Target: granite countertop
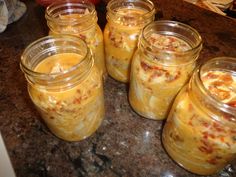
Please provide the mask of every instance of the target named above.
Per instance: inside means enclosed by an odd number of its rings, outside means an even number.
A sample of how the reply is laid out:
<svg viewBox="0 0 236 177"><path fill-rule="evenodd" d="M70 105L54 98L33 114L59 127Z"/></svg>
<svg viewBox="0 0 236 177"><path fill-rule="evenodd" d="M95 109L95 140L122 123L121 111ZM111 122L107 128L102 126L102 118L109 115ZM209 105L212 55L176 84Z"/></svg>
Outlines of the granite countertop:
<svg viewBox="0 0 236 177"><path fill-rule="evenodd" d="M131 109L127 100L127 86L108 78L105 84L105 93L106 115L101 127L92 136L85 140L78 142L66 142L55 137L42 122L39 115L30 100L27 91L25 78L19 67L20 56L24 48L31 42L41 37L46 35L48 30L44 16L44 9L32 1L25 1L28 8L27 13L19 21L8 26L7 30L0 35L0 128L16 173L17 177L74 177L83 176L114 177L118 176L131 177L193 177L197 176L186 171L173 162L165 152L161 144L160 138L163 122L150 120L142 118ZM236 20L216 14L179 0L159 0L155 2L159 8L157 17L160 19L168 19L180 21L190 25L199 31L202 36L204 43L204 47L199 59L199 62L218 56L231 56L236 57ZM236 172L232 169L236 169L236 163L232 163L231 167L220 174L211 177L236 177ZM105 19L105 7L101 5L97 7L99 14L99 23L104 27Z"/></svg>

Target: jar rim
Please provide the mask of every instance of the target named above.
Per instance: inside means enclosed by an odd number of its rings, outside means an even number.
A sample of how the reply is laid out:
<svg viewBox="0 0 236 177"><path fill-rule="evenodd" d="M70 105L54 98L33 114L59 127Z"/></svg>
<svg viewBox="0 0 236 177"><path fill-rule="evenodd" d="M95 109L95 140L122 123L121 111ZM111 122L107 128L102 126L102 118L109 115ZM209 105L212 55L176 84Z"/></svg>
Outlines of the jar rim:
<svg viewBox="0 0 236 177"><path fill-rule="evenodd" d="M207 95L209 96L205 99L209 99L214 105L218 107L222 110L228 112L232 114L234 113L235 115L236 111L236 107L231 106L226 103L224 103L212 95L208 89L207 89L203 83L202 77L202 73L205 67L206 67L212 64L220 62L219 63L225 62L226 63L234 63L234 64L236 68L236 58L223 56L224 57L219 57L213 58L204 63L200 64L196 70L195 76L197 81L199 84L200 91L205 95ZM227 69L229 70L227 71L232 71L232 68L231 70ZM235 72L236 74L236 70L232 72ZM224 68L220 69L223 70L223 69ZM215 69L217 68L212 68Z"/></svg>
<svg viewBox="0 0 236 177"><path fill-rule="evenodd" d="M150 0L112 0L110 1L109 1L106 7L108 14L107 12L107 17L109 17L109 13L110 14L114 16L117 16L117 18L122 18L124 15L117 13L116 13L115 9L112 8L112 7L115 3L119 5L119 7L121 7L126 3L130 3L125 7L133 7L129 9L131 9L135 7L135 5L131 3L134 3L140 2L150 8L149 9L149 10L141 15L139 16L144 18L146 19L150 18L154 15L156 10L155 7L154 3Z"/></svg>
<svg viewBox="0 0 236 177"><path fill-rule="evenodd" d="M82 23L88 20L91 16L95 17L95 20L97 20L97 16L96 11L94 4L87 0L60 0L54 2L47 7L45 13L45 18L49 21L55 22L61 24L66 24L70 23L70 25L74 25ZM73 12L74 11L69 8L70 7L74 6L72 7L78 7L78 9L82 8L84 5L89 11L89 13L88 14L84 14L80 17L84 17L82 18L68 18L70 19L57 18L57 14L55 17L55 11L61 8L65 7L65 9L67 9L69 13ZM58 15L60 15L59 13Z"/></svg>
<svg viewBox="0 0 236 177"><path fill-rule="evenodd" d="M40 38L33 42L28 45L23 52L21 56L20 66L23 71L24 72L29 75L31 75L38 78L55 78L64 75L68 74L78 69L86 60L86 58L90 57L90 51L85 42L81 38L71 35L66 35L62 34L64 35L59 35L47 36ZM66 70L61 72L51 73L45 73L34 71L33 68L25 64L26 57L28 56L31 51L41 44L45 45L45 44L49 43L53 43L57 41L64 41L73 42L78 44L82 44L85 48L86 50L84 55L82 59L76 64ZM51 52L50 51L49 49L58 49L54 47L56 46L51 46L51 48L49 48L45 51L47 52ZM42 54L40 55L44 54L42 52L38 54L35 56ZM61 53L57 53L54 55L59 54ZM52 55L51 55L47 57L54 56ZM44 59L47 58L46 56Z"/></svg>
<svg viewBox="0 0 236 177"><path fill-rule="evenodd" d="M158 20L160 21L155 21L150 23L143 28L141 34L141 38L143 39L139 42L142 43L143 41L144 45L150 46L150 42L148 40L145 36L147 33L145 33L155 26L164 26L169 25L173 27L185 28L189 31L190 31L197 36L197 44L196 44L193 46L191 45L187 42L190 46L190 49L189 49L185 51L178 51L166 50L162 51L162 49L160 49L152 45L152 48L161 53L164 52L168 54L173 54L187 55L196 51L200 51L202 47L202 38L198 31L189 25L177 21L165 20ZM166 31L159 31L161 32L156 34L160 34L162 33L167 34L173 36L174 33L173 33ZM152 53L151 51L148 52ZM197 57L196 58L197 60Z"/></svg>

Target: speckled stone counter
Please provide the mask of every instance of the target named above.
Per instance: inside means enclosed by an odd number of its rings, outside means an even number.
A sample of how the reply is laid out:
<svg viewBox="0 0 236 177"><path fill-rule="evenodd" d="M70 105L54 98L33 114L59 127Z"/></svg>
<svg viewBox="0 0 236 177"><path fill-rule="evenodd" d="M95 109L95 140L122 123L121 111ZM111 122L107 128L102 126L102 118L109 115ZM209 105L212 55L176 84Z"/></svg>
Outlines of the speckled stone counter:
<svg viewBox="0 0 236 177"><path fill-rule="evenodd" d="M20 21L9 25L6 31L0 35L0 128L11 158L17 177L78 177L83 176L94 177L114 177L118 176L127 177L193 177L197 176L186 171L173 162L165 152L161 144L160 138L163 122L149 120L142 118L131 109L127 100L127 86L108 78L105 84L105 92L106 116L101 126L96 133L87 139L80 142L65 142L55 137L42 122L39 115L31 102L27 93L26 82L24 77L19 67L20 56L24 48L31 42L47 34L47 28L44 16L44 9L36 4L32 1L25 1L29 10ZM204 48L200 56L200 62L216 56L231 56L236 57L236 20L221 16L187 3L177 0L160 0L155 2L159 8L157 17L160 19L168 19L180 21L190 25L198 30L202 36L204 43ZM233 163L228 169L219 174L211 177L231 177L236 176L235 168L236 164ZM104 6L97 6L99 13L99 23L104 27L105 17Z"/></svg>

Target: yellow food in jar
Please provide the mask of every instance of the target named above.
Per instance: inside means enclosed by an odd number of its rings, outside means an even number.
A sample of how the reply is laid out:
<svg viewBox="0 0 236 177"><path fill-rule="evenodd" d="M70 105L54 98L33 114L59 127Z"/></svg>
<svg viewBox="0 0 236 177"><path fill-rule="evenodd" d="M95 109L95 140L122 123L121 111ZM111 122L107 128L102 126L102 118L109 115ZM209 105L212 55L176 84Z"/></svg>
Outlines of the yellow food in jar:
<svg viewBox="0 0 236 177"><path fill-rule="evenodd" d="M118 23L112 22L112 21L106 24L104 31L105 54L106 65L107 69L109 75L115 79L122 82L129 82L131 61L133 54L137 47L137 43L139 35L143 26L141 27L133 22L135 18L138 18L149 11L137 8L120 8L116 10L117 15L121 15L126 19L120 20L123 22Z"/></svg>
<svg viewBox="0 0 236 177"><path fill-rule="evenodd" d="M81 140L91 135L98 128L102 121L104 117L104 107L103 88L100 74L95 66L93 66L86 77L85 77L75 85L69 83L67 89L61 89L59 85L56 90L52 90L45 86L40 86L36 84L29 84L28 89L30 96L50 130L57 136L65 140L72 141L76 141ZM34 70L35 72L52 74L52 78L54 73L58 73L65 72L69 70L80 62L82 58L79 54L71 53L63 53L61 54L57 54L49 57L44 60L37 65ZM82 67L77 69L83 69Z"/></svg>
<svg viewBox="0 0 236 177"><path fill-rule="evenodd" d="M131 70L131 77L129 95L129 100L132 107L135 111L144 117L152 119L159 120L165 119L175 97L178 92L188 80L191 74L195 67L195 62L189 62L186 64L182 64L180 56L167 55L163 54L164 59L172 61L172 65L165 64L160 62L161 58L153 58L151 57L141 50L139 50L134 54ZM179 52L188 50L191 48L190 45L181 39L173 36L162 35L153 33L148 40L151 45L149 47L155 46L156 49L167 50L175 52Z"/></svg>
<svg viewBox="0 0 236 177"><path fill-rule="evenodd" d="M78 37L79 37L85 41L90 49L91 49L95 64L103 76L106 77L106 69L105 62L104 49L103 34L98 24L96 24L90 25L91 21L90 20L86 21L84 21L81 23L77 23L76 20L80 20L84 15L88 15L90 11L86 10L85 10L84 14L73 14L61 15L60 14L59 19L66 20L64 19L68 20L68 21L66 25L53 24L53 30L55 31L50 31L49 34L67 34L74 35Z"/></svg>
<svg viewBox="0 0 236 177"><path fill-rule="evenodd" d="M202 100L197 101L192 98L190 93L187 86L180 92L169 115L163 131L163 143L166 150L173 159L186 169L194 173L202 175L210 175L218 172L224 168L229 162L235 158L236 150L236 132L235 127L236 123L236 119L235 115L223 113L216 109L209 111L210 107L207 104L201 105ZM219 101L226 104L232 108L236 108L236 76L228 72L215 70L204 73L203 77L201 78L205 87L213 97Z"/></svg>

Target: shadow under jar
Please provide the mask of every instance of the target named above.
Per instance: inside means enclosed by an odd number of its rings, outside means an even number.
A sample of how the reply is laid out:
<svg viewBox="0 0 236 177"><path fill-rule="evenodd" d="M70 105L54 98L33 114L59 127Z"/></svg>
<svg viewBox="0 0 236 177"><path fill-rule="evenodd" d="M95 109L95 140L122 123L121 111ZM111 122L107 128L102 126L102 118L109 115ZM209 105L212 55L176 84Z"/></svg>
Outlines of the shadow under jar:
<svg viewBox="0 0 236 177"><path fill-rule="evenodd" d="M40 113L43 119L51 131L58 137L68 141L76 141L84 139L92 134L100 125L104 117L104 101L102 77L95 65L89 49L84 41L77 37L59 35L61 36L48 36L40 39L34 42L27 47L22 55L20 65L28 82L28 91L31 99Z"/></svg>
<svg viewBox="0 0 236 177"><path fill-rule="evenodd" d="M144 28L141 35L137 51L135 53L132 61L129 94L129 101L133 109L139 114L147 118L159 120L165 119L173 101L178 92L189 79L195 67L197 59L202 47L202 40L198 32L190 26L174 21L166 21L158 21L151 23Z"/></svg>
<svg viewBox="0 0 236 177"><path fill-rule="evenodd" d="M162 136L163 144L167 152L172 158L174 160L184 168L194 173L202 175L210 175L218 172L224 168L229 163L236 158L236 58L221 57L210 60L198 68L194 73L190 81L180 92L176 98L170 112L163 130Z"/></svg>
<svg viewBox="0 0 236 177"><path fill-rule="evenodd" d="M50 29L49 34L67 34L74 35L81 38L81 39L85 40L88 46L91 50L94 58L95 64L103 76L106 77L106 71L104 53L103 33L97 23L98 18L96 12L95 7L91 2L82 0L59 0L61 1L56 1L47 7L45 15L49 29Z"/></svg>
<svg viewBox="0 0 236 177"><path fill-rule="evenodd" d="M155 10L154 4L148 0L113 0L108 3L107 8L107 23L104 30L105 55L106 65L108 73L110 76L117 80L125 83L129 82L129 79L131 60L134 52L137 47L137 43L139 35L143 27L154 20Z"/></svg>

